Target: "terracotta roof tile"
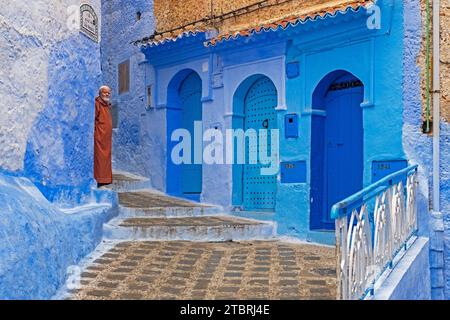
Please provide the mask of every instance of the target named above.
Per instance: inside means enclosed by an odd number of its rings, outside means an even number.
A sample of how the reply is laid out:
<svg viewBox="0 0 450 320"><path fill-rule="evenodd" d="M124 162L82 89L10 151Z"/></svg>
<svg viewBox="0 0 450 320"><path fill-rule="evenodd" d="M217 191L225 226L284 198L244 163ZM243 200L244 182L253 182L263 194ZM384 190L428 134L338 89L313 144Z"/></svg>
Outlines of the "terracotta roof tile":
<svg viewBox="0 0 450 320"><path fill-rule="evenodd" d="M253 34L258 34L264 31L274 31L280 28L285 29L290 25L294 26L300 23L304 23L308 20L314 21L318 19L322 19L328 16L335 16L339 13L345 13L351 10L353 11L357 11L362 7L374 2L370 0L356 0L353 2L339 5L331 7L323 8L319 11L314 11L300 15L294 15L260 25L244 29L219 35L205 42L205 46L213 46L223 41L234 40L240 37L247 37Z"/></svg>
<svg viewBox="0 0 450 320"><path fill-rule="evenodd" d="M350 0L344 3L335 1L329 1L331 2L330 6L316 6L311 8L311 11L301 14L294 15L282 18L282 19L271 21L243 29L218 35L205 42L205 46L213 46L221 42L236 39L240 37L247 37L253 34L258 34L262 32L274 31L280 28L285 29L290 26L295 26L300 23L304 23L308 21L314 21L328 17L333 17L341 13L343 14L349 11L357 11L362 7L374 2L371 0ZM137 42L145 46L157 46L169 42L174 42L180 39L195 36L198 34L208 32L213 30L207 26L199 26L188 30L187 29L174 32L168 32L167 35L158 35L154 37L145 38Z"/></svg>

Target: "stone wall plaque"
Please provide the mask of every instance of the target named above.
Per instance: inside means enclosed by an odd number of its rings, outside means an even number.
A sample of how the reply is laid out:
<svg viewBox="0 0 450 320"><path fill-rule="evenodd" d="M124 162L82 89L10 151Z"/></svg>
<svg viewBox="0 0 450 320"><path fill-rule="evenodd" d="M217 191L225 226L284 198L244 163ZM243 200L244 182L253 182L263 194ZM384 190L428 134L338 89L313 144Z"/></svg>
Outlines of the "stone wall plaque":
<svg viewBox="0 0 450 320"><path fill-rule="evenodd" d="M98 43L99 39L99 28L98 17L93 7L88 4L82 4L80 7L80 31L92 40Z"/></svg>

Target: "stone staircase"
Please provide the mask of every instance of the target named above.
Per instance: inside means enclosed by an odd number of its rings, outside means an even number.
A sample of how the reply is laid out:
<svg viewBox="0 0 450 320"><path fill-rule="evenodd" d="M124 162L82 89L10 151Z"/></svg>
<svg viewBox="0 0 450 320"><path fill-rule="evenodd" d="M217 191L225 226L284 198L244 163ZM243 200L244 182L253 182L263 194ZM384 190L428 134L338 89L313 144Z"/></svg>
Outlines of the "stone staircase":
<svg viewBox="0 0 450 320"><path fill-rule="evenodd" d="M114 183L108 188L119 193L119 215L104 226L104 236L105 240L154 241L174 241L178 240L191 241L226 241L265 240L274 239L276 232L276 224L272 222L262 222L257 220L237 218L224 213L222 207L193 202L168 196L162 193L149 189L151 184L148 179L127 173L118 172L113 175Z"/></svg>
<svg viewBox="0 0 450 320"><path fill-rule="evenodd" d="M82 270L78 285L64 286L56 299L99 300L123 299L128 300L207 300L306 299L334 299L336 295L335 248L277 240L275 223L236 217L226 214L221 207L193 202L168 196L149 188L151 182L146 179L125 173L115 173L114 178L115 183L109 188L118 192L119 206L119 215L104 226L104 239L94 252L84 259L78 267Z"/></svg>

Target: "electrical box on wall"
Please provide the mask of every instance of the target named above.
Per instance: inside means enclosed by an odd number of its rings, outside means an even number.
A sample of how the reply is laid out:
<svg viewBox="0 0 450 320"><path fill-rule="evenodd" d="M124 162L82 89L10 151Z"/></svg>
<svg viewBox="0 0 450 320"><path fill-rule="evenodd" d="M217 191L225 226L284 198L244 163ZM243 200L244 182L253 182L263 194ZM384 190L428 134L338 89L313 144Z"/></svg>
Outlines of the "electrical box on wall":
<svg viewBox="0 0 450 320"><path fill-rule="evenodd" d="M299 134L298 114L289 114L285 116L285 138L298 138Z"/></svg>
<svg viewBox="0 0 450 320"><path fill-rule="evenodd" d="M389 175L405 168L408 166L408 162L405 160L393 160L391 161L373 161L372 166L372 183L374 183L380 180Z"/></svg>
<svg viewBox="0 0 450 320"><path fill-rule="evenodd" d="M291 62L286 64L286 74L289 79L295 78L299 76L300 72L300 67L299 62L295 61L296 62Z"/></svg>
<svg viewBox="0 0 450 320"><path fill-rule="evenodd" d="M306 183L306 161L295 161L291 162L282 162L281 165L281 183Z"/></svg>

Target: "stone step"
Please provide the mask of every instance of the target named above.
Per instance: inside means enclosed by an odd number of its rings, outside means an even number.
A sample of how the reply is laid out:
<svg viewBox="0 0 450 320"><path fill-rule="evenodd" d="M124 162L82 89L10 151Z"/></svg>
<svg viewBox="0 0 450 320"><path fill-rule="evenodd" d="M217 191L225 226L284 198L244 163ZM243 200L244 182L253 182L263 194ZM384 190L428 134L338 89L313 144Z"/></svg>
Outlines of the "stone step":
<svg viewBox="0 0 450 320"><path fill-rule="evenodd" d="M224 215L219 216L192 217L174 218L117 218L113 220L108 224L104 226L104 238L114 240L155 240L160 241L164 240L207 241L225 241L264 240L273 239L276 234L276 222L263 222L255 220L237 218Z"/></svg>
<svg viewBox="0 0 450 320"><path fill-rule="evenodd" d="M153 191L143 190L141 191L119 193L119 208L120 216L125 217L193 217L219 214L224 211L222 207L197 203L182 199L172 197Z"/></svg>
<svg viewBox="0 0 450 320"><path fill-rule="evenodd" d="M113 184L105 187L107 189L118 192L124 192L128 191L144 189L148 189L152 187L151 180L148 178L132 174L127 172L115 171L113 174Z"/></svg>
<svg viewBox="0 0 450 320"><path fill-rule="evenodd" d="M196 217L209 216L220 215L223 211L216 207L193 207L189 208L185 207L164 207L142 208L131 208L119 206L119 216L131 218L134 217L161 218L189 217Z"/></svg>

